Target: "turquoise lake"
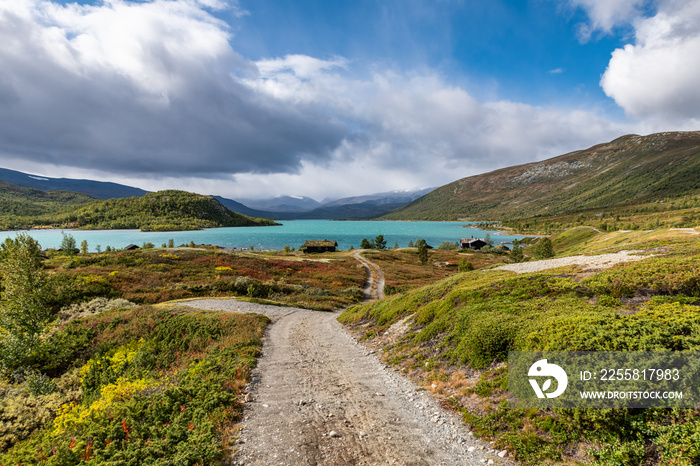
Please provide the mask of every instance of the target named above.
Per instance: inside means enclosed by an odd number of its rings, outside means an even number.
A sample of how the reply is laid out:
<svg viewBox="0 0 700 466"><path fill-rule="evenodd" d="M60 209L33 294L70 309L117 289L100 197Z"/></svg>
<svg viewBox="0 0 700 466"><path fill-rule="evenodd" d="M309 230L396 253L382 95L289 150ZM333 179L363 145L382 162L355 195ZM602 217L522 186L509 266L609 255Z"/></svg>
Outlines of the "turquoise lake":
<svg viewBox="0 0 700 466"><path fill-rule="evenodd" d="M249 249L251 245L257 250L282 250L286 244L297 249L307 240L329 239L337 241L339 249L359 248L363 238L370 239L382 234L387 242L387 247L392 248L396 242L401 247L406 247L409 242L421 238L425 239L429 245L436 247L443 241L457 242L460 238L477 237L483 238L488 232L495 244L511 242L523 236L499 235L495 233L468 227L469 223L461 222L429 222L295 220L278 222L283 226L263 227L219 228L194 231L170 232L143 232L135 230L30 230L28 233L39 242L42 248L59 248L62 238L62 233L70 234L75 238L78 247L83 240L87 240L90 251L95 252L98 245L104 250L108 245L114 248L122 248L130 244L141 246L148 241L158 247L172 238L176 246L182 244L189 244L191 240L198 244L213 244L229 249ZM16 236L17 232L0 232L0 241Z"/></svg>

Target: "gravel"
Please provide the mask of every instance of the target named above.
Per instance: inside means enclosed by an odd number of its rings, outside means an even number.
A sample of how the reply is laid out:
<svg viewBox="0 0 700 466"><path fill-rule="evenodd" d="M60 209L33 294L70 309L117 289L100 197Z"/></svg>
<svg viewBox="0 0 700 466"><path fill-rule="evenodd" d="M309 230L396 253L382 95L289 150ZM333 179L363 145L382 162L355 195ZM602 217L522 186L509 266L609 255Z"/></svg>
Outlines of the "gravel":
<svg viewBox="0 0 700 466"><path fill-rule="evenodd" d="M526 273L537 272L549 269L573 265L583 266L584 270L608 268L620 263L634 261L638 261L651 257L647 255L636 255L638 251L621 251L616 253L611 253L593 256L587 256L581 255L527 262L517 263L500 266L495 268L495 270L506 270L518 273Z"/></svg>

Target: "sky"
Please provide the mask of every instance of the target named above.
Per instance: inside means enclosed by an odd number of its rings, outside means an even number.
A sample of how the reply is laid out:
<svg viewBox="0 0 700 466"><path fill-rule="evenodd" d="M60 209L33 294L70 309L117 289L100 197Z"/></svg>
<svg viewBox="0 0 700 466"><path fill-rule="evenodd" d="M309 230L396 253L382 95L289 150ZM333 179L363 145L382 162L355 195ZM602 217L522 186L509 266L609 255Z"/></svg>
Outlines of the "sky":
<svg viewBox="0 0 700 466"><path fill-rule="evenodd" d="M630 134L700 130L700 1L694 0L151 0L0 0L0 166L43 176L93 179L117 182L149 190L178 189L233 198L266 198L281 195L307 196L318 200L389 191L437 187L461 178L512 165L542 160Z"/></svg>

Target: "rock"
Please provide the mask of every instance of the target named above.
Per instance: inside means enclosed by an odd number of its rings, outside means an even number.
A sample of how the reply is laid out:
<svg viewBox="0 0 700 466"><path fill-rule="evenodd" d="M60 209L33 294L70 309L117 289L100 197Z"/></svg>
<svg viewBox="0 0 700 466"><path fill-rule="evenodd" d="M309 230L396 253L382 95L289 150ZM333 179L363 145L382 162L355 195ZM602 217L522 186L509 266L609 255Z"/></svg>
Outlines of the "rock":
<svg viewBox="0 0 700 466"><path fill-rule="evenodd" d="M498 455L500 458L504 458L507 454L508 453L507 450L503 450L499 452Z"/></svg>
<svg viewBox="0 0 700 466"><path fill-rule="evenodd" d="M335 431L331 431L328 435L333 438L338 438L342 436Z"/></svg>
<svg viewBox="0 0 700 466"><path fill-rule="evenodd" d="M266 404L261 405L265 408L269 408L269 406L270 405Z"/></svg>
<svg viewBox="0 0 700 466"><path fill-rule="evenodd" d="M248 403L253 401L253 397L251 393L246 393L244 397L244 402L247 403Z"/></svg>
<svg viewBox="0 0 700 466"><path fill-rule="evenodd" d="M469 447L467 451L471 453L475 451L476 448L474 446L470 446L472 447Z"/></svg>
<svg viewBox="0 0 700 466"><path fill-rule="evenodd" d="M487 463L489 465L490 465L494 464L494 460L490 459L489 459Z"/></svg>
<svg viewBox="0 0 700 466"><path fill-rule="evenodd" d="M368 436L368 434L366 432L362 431L361 432L360 430L359 435L361 438L364 437Z"/></svg>

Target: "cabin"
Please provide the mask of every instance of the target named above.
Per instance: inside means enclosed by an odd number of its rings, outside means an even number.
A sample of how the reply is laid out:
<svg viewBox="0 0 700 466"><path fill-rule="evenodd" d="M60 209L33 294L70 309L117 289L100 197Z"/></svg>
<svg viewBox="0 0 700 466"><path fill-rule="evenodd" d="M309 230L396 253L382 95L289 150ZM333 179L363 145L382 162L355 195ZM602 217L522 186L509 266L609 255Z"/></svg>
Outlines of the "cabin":
<svg viewBox="0 0 700 466"><path fill-rule="evenodd" d="M460 240L461 248L462 249L480 250L489 243L481 239L472 237L467 239L463 238Z"/></svg>
<svg viewBox="0 0 700 466"><path fill-rule="evenodd" d="M126 251L135 250L140 249L140 247L134 244L129 244L123 249Z"/></svg>
<svg viewBox="0 0 700 466"><path fill-rule="evenodd" d="M337 241L330 241L325 239L323 240L307 240L304 244L302 248L305 253L315 253L332 252L336 252L337 245Z"/></svg>

